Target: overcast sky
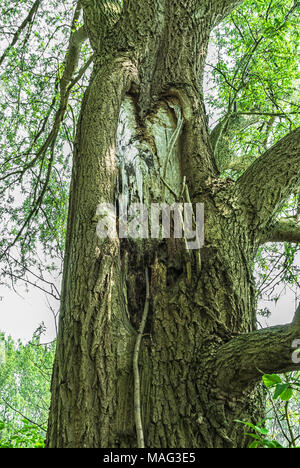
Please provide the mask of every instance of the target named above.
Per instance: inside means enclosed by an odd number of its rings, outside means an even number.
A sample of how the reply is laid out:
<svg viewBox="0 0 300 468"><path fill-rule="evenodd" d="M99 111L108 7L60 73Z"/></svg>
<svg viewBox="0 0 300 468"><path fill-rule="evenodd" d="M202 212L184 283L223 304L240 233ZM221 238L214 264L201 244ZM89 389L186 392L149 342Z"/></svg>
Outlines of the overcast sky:
<svg viewBox="0 0 300 468"><path fill-rule="evenodd" d="M31 339L34 332L43 321L48 331L43 335L42 342L47 342L52 341L55 337L55 324L53 316L44 293L38 289L33 287L26 293L23 289L18 290L19 295L5 287L0 287L0 296L3 296L0 305L0 331L4 332L6 336L10 335L15 339L21 339L24 343ZM50 305L57 310L58 306L57 302L52 300Z"/></svg>

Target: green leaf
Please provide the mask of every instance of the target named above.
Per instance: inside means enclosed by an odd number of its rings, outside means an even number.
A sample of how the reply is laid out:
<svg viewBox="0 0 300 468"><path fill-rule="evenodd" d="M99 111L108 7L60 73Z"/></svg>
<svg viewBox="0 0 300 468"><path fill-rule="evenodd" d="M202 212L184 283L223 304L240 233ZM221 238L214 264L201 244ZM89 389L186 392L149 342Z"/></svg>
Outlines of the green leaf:
<svg viewBox="0 0 300 468"><path fill-rule="evenodd" d="M268 429L263 427L262 428L257 426L255 426L255 430L261 434L263 435L267 435L268 433Z"/></svg>
<svg viewBox="0 0 300 468"><path fill-rule="evenodd" d="M282 401L286 401L290 400L293 396L293 392L292 388L289 387L283 391L280 395L280 397Z"/></svg>
<svg viewBox="0 0 300 468"><path fill-rule="evenodd" d="M237 422L252 428L253 429L255 429L255 426L251 423L239 420L235 420L235 422Z"/></svg>
<svg viewBox="0 0 300 468"><path fill-rule="evenodd" d="M288 389L289 385L290 384L279 384L275 386L277 387L276 388L273 396L275 400L276 399Z"/></svg>
<svg viewBox="0 0 300 468"><path fill-rule="evenodd" d="M244 425L249 427L260 434L264 435L268 434L268 429L252 424L252 423L239 420L235 420L235 422L238 422L244 424ZM255 438L258 437L253 434L246 434L250 435Z"/></svg>
<svg viewBox="0 0 300 468"><path fill-rule="evenodd" d="M279 383L282 383L282 381L279 375L275 374L265 374L262 378L263 381L266 387L271 387Z"/></svg>
<svg viewBox="0 0 300 468"><path fill-rule="evenodd" d="M254 441L250 443L249 448L258 448L260 446L260 442L258 441Z"/></svg>

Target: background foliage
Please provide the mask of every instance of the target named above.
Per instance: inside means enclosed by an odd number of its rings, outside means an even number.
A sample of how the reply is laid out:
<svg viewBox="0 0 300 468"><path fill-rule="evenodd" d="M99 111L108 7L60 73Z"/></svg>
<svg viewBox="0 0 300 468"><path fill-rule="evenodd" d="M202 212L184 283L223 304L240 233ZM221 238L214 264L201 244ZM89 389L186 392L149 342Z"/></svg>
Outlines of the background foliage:
<svg viewBox="0 0 300 468"><path fill-rule="evenodd" d="M55 342L44 346L40 342L43 330L41 326L36 332L30 342L24 345L19 341L15 342L9 337L5 342L5 361L0 367L0 448L39 448L44 446L50 400L50 386L55 347Z"/></svg>
<svg viewBox="0 0 300 468"><path fill-rule="evenodd" d="M238 178L249 165L282 137L300 125L300 69L299 64L300 54L300 4L290 0L252 1L248 0L222 23L213 33L211 39L211 51L207 63L207 74L205 82L207 107L212 129L211 133L223 177ZM268 244L260 248L257 255L256 270L258 297L275 301L285 292L287 287L296 293L299 286L299 273L300 245L286 244ZM281 217L300 219L300 186L284 207Z"/></svg>

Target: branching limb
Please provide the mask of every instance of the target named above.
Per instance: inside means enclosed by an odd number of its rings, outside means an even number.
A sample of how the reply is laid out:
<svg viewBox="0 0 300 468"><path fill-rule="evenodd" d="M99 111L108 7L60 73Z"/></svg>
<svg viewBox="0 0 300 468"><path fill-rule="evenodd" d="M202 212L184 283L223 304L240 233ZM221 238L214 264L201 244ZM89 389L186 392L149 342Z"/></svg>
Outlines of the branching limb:
<svg viewBox="0 0 300 468"><path fill-rule="evenodd" d="M43 430L45 432L46 432L47 428L40 424L39 424L34 421L30 419L21 412L12 406L8 402L7 400L2 397L1 398L1 399L5 404L6 405L15 412L17 413L25 419L31 424L36 426Z"/></svg>
<svg viewBox="0 0 300 468"><path fill-rule="evenodd" d="M254 115L261 116L278 117L284 118L290 115L299 115L300 113L299 111L289 112L262 112L256 111L252 110L254 111L244 112L237 112L236 115L240 115L249 116Z"/></svg>
<svg viewBox="0 0 300 468"><path fill-rule="evenodd" d="M233 395L239 395L255 382L258 382L263 374L282 373L292 371L300 370L300 363L294 362L293 358L293 354L295 350L293 343L300 339L300 305L299 305L292 323L288 325L279 326L263 329L246 334L241 335L233 339L221 347L218 352L216 360L217 386L224 391Z"/></svg>
<svg viewBox="0 0 300 468"><path fill-rule="evenodd" d="M244 1L242 0L216 0L212 2L211 0L207 0L209 4L209 6L213 15L212 17L214 26L221 22L224 18L228 15Z"/></svg>
<svg viewBox="0 0 300 468"><path fill-rule="evenodd" d="M1 260L9 249L14 246L30 223L31 219L35 216L41 206L49 183L54 161L54 149L56 141L67 107L70 93L73 87L81 78L92 62L93 56L84 64L75 77L73 76L78 65L80 51L82 44L87 38L84 28L81 28L76 31L71 33L69 43L69 47L66 56L64 73L60 81L60 104L55 116L52 128L44 142L37 151L33 159L22 167L2 177L3 180L14 175L18 176L14 183L20 181L25 173L34 167L39 160L43 161L49 148L51 149L45 181L37 197L36 195L40 179L40 175L36 184L33 206L29 214L24 220L22 225L14 239L0 255ZM55 106L55 97L50 107ZM78 15L78 8L75 12L74 17ZM49 116L49 114L45 121L45 126Z"/></svg>
<svg viewBox="0 0 300 468"><path fill-rule="evenodd" d="M245 168L245 161L239 161L236 165L236 156L231 147L231 143L236 133L243 130L252 125L256 124L258 120L258 116L243 116L236 112L231 112L229 105L229 110L226 115L225 115L211 132L210 139L214 152L216 163L220 171L227 169L231 169L241 165L240 163L244 164L243 170Z"/></svg>
<svg viewBox="0 0 300 468"><path fill-rule="evenodd" d="M294 219L281 219L275 223L273 227L266 232L262 238L261 243L272 242L283 242L300 243L300 222L298 222Z"/></svg>
<svg viewBox="0 0 300 468"><path fill-rule="evenodd" d="M55 299L59 300L60 298L60 293L54 283L46 280L43 275L43 271L40 271L40 275L38 275L31 270L15 258L10 254L7 254L8 259L8 263L9 265L11 261L15 264L24 271L23 275L24 277L25 272L37 279L39 283L40 282L41 282L50 287L51 292L50 293ZM37 281L34 282L37 283Z"/></svg>
<svg viewBox="0 0 300 468"><path fill-rule="evenodd" d="M11 248L15 245L22 235L24 231L29 225L31 220L37 213L41 205L49 183L53 165L54 161L54 143L53 141L51 150L51 154L48 161L48 165L45 182L44 183L38 197L33 206L29 214L25 218L21 227L18 232L14 238L7 246L3 253L0 254L0 261L4 257Z"/></svg>
<svg viewBox="0 0 300 468"><path fill-rule="evenodd" d="M71 81L73 77L75 71L78 65L81 47L84 41L88 38L86 30L84 26L83 26L76 31L71 33L69 44L68 52L66 56L64 72L62 77L60 81L60 88L61 100L63 100L67 92L67 87Z"/></svg>
<svg viewBox="0 0 300 468"><path fill-rule="evenodd" d="M245 207L247 215L247 219L253 229L263 232L275 218L278 214L284 203L293 192L298 188L300 181L300 175L299 171L300 161L300 126L278 142L253 163L241 177L237 182L236 187L242 203Z"/></svg>
<svg viewBox="0 0 300 468"><path fill-rule="evenodd" d="M230 112L226 114L224 118L220 120L216 126L213 129L210 134L210 140L214 151L216 150L217 146L227 124L231 116Z"/></svg>

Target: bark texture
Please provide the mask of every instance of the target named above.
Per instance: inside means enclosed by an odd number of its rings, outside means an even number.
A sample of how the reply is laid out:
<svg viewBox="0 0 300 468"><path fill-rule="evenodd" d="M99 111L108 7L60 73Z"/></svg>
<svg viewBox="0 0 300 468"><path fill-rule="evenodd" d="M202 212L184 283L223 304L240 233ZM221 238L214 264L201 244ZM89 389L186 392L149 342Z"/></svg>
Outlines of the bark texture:
<svg viewBox="0 0 300 468"><path fill-rule="evenodd" d="M270 347L269 356L275 359L282 347L286 350L279 366L291 368L288 355L291 337L297 336L299 325L297 321L289 327L263 333L256 332L255 305L255 288L252 273L253 258L262 236L257 224L249 222L250 213L274 213L281 195L286 196L299 177L291 162L298 163L299 155L285 156L283 183L289 187L269 197L259 192L256 202L247 184L253 177L251 170L237 185L231 180L220 179L207 128L202 96L201 81L209 36L212 26L240 2L235 1L157 0L125 1L122 12L114 2L83 0L86 28L95 51L94 71L83 104L77 132L71 189L59 332L52 384L52 399L47 440L47 447L137 447L134 416L133 356L137 333L144 309L146 285L145 268L149 271L149 309L139 357L142 417L146 447L158 448L195 447L245 447L247 443L243 428L235 422L236 418L255 421L262 419L263 401L256 364L264 371L270 370L263 357L265 346ZM97 208L100 203L111 203L120 210L118 195L123 194L122 203L174 203L180 196L184 180L192 201L205 203L205 244L201 251L201 270L197 251L187 252L181 239L142 239L99 238L96 232L100 220ZM281 147L277 147L275 163L270 152L264 158L279 171ZM273 348L273 336L280 336L280 346Z"/></svg>

